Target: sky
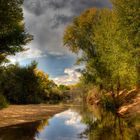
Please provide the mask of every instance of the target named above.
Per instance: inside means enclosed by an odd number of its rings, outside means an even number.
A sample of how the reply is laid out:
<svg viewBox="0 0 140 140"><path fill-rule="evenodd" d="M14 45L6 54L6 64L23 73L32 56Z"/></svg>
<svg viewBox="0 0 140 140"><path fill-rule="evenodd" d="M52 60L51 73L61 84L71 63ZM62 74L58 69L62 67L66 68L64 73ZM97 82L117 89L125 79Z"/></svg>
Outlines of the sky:
<svg viewBox="0 0 140 140"><path fill-rule="evenodd" d="M34 38L32 42L25 46L30 49L28 51L21 53L15 55L17 56L11 56L9 57L12 63L18 62L23 66L27 65L31 63L31 61L36 60L38 63L38 68L49 74L51 79L53 79L56 83L61 84L72 84L78 82L79 77L80 75L78 71L77 72L78 66L74 66L76 59L77 56L71 53L68 49L63 46L63 33L67 25L71 23L74 17L77 16L86 9L93 7L102 8L111 7L109 0L24 0L23 10L26 30L31 34L35 37Z"/></svg>

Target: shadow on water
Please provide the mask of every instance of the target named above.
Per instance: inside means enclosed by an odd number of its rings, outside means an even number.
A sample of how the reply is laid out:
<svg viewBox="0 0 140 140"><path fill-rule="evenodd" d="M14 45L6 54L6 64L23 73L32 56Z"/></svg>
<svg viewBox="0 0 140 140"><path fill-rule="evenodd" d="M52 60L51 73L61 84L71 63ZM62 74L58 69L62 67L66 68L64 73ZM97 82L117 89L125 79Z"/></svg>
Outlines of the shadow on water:
<svg viewBox="0 0 140 140"><path fill-rule="evenodd" d="M65 111L55 115L51 118L47 120L45 120L29 123L13 126L8 127L0 128L0 140L139 140L139 133L137 128L136 130L136 126L140 126L138 123L137 119L129 119L126 121L116 115L113 115L112 113L100 110L96 107L93 108L89 107L88 108L84 106L77 106L69 109Z"/></svg>
<svg viewBox="0 0 140 140"><path fill-rule="evenodd" d="M38 126L40 125L40 122L36 122L34 123L27 123L19 125L12 126L8 127L1 128L0 131L0 140L35 140L34 137L34 136L37 131Z"/></svg>

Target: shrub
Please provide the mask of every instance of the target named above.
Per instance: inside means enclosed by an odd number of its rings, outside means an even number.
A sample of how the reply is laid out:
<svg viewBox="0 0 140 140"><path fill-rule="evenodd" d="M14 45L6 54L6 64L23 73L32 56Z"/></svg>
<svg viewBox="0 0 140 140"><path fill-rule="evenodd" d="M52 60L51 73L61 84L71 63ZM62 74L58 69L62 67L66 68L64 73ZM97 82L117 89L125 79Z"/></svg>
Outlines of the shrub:
<svg viewBox="0 0 140 140"><path fill-rule="evenodd" d="M6 99L3 95L0 95L0 109L4 108L8 106L8 103Z"/></svg>

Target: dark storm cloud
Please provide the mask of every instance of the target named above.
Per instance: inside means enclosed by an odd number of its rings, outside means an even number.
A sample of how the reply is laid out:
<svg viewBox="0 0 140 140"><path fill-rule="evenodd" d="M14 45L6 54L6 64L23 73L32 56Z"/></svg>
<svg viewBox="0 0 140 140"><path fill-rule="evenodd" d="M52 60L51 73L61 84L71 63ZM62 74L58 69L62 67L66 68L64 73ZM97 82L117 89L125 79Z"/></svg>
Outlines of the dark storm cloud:
<svg viewBox="0 0 140 140"><path fill-rule="evenodd" d="M71 21L72 21L73 16L67 16L63 14L61 15L55 15L53 21L53 25L51 27L52 29L56 28L60 25L64 25L70 22Z"/></svg>
<svg viewBox="0 0 140 140"><path fill-rule="evenodd" d="M109 0L25 0L24 4L26 8L32 12L37 15L41 15L44 12L49 8L56 10L62 9L67 7L71 8L72 12L76 13L76 15L78 14L85 9L91 7L99 7L97 8L106 7L110 7L110 5Z"/></svg>
<svg viewBox="0 0 140 140"><path fill-rule="evenodd" d="M43 53L50 53L65 54L69 52L66 49L61 46L63 46L62 42L63 32L66 25L72 21L73 17L78 15L83 11L88 8L92 7L96 7L100 8L105 7L110 7L110 3L106 0L24 0L24 11L26 26L29 32L34 35L34 41L32 41L31 45L32 49L38 49Z"/></svg>

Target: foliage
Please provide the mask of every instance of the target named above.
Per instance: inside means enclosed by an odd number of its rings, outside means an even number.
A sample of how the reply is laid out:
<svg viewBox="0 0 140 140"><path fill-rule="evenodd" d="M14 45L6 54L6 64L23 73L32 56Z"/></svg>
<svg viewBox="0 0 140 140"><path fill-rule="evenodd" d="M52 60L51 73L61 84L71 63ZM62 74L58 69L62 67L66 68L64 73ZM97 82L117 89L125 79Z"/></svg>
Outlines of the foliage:
<svg viewBox="0 0 140 140"><path fill-rule="evenodd" d="M4 108L8 106L8 103L6 99L3 95L0 94L0 109Z"/></svg>
<svg viewBox="0 0 140 140"><path fill-rule="evenodd" d="M70 87L69 87L65 85L59 85L58 87L61 91L65 91L70 90Z"/></svg>
<svg viewBox="0 0 140 140"><path fill-rule="evenodd" d="M25 27L23 21L23 15L22 8L23 0L6 0L1 0L0 3L0 39L0 63L2 63L5 59L7 55L12 55L18 52L25 50L26 49L22 46L24 45L28 43L28 42L32 40L32 36L28 34L25 30Z"/></svg>
<svg viewBox="0 0 140 140"><path fill-rule="evenodd" d="M138 57L134 53L134 47L129 39L133 34L126 33L127 29L123 33L124 27L121 23L125 20L122 15L123 11L119 16L119 9L116 8L121 7L121 1L115 1L113 9L98 9L92 8L87 10L73 20L73 23L68 26L65 31L64 36L64 45L69 48L73 52L78 53L78 52L82 54L82 57L78 60L85 64L86 67L81 78L82 81L84 81L84 84L91 83L107 91L107 92L112 91L112 94L118 94L120 90L125 89L123 88L129 89L133 88L136 84L137 80L137 61ZM131 4L135 10L136 13L136 19L139 15L139 11L136 5L136 1L138 5L138 0L133 1L135 2L129 2L129 4L123 0L125 6L131 11L130 14L134 13L130 10ZM135 24L135 31L139 32L139 20L131 20L131 22ZM127 12L124 18L129 18ZM127 23L128 29L129 27L129 23ZM132 14L131 17L135 18ZM136 37L139 41L137 34ZM128 34L131 36L128 38Z"/></svg>
<svg viewBox="0 0 140 140"><path fill-rule="evenodd" d="M138 0L132 0L134 1L128 0L112 0L116 14L117 14L117 17L119 21L119 24L120 28L126 37L128 38L130 44L131 43L135 48L139 48L140 46L140 40L139 42L140 36L140 8L139 10L140 1Z"/></svg>
<svg viewBox="0 0 140 140"><path fill-rule="evenodd" d="M139 9L140 1L138 0L132 0L134 1L128 0L112 0L114 6L114 10L116 14L116 16L118 20L119 29L122 35L121 37L126 40L127 40L127 45L135 58L136 62L137 74L137 86L139 89L140 85L140 52L140 19L140 7Z"/></svg>
<svg viewBox="0 0 140 140"><path fill-rule="evenodd" d="M37 66L36 62L32 62L31 65L24 67L20 67L17 63L16 65L12 65L12 64L8 66L3 69L0 78L0 88L3 94L10 103L19 104L39 103L43 102L48 103L54 103L58 102L63 99L63 94L58 88L56 84L51 80L50 81L48 75L43 72L39 70L37 70L36 66Z"/></svg>

